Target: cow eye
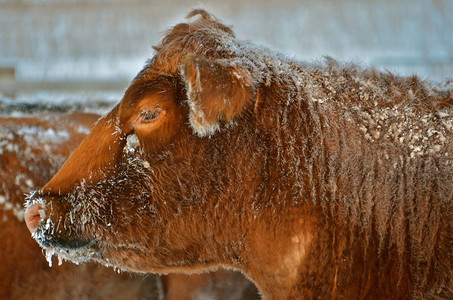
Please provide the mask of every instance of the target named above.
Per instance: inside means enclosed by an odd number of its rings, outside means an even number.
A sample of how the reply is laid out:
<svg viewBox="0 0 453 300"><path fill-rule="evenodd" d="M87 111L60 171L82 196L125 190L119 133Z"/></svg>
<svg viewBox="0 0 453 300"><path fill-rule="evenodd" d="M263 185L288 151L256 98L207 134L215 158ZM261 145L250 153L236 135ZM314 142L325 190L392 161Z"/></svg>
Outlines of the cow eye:
<svg viewBox="0 0 453 300"><path fill-rule="evenodd" d="M140 112L140 116L142 121L149 122L150 122L157 118L159 115L161 111L162 110L155 108L157 109L149 110L144 110Z"/></svg>

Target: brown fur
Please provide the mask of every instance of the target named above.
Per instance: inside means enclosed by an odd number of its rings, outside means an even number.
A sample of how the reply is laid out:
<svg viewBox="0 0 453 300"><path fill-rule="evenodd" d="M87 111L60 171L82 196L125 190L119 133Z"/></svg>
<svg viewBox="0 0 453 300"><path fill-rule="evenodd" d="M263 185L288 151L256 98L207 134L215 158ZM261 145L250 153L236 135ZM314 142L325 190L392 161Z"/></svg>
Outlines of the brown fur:
<svg viewBox="0 0 453 300"><path fill-rule="evenodd" d="M307 64L291 60L281 55L236 39L231 30L203 11L196 11L189 16L202 15L199 20L175 26L163 39L155 55L133 81L120 104L103 118L50 182L29 200L29 206L37 204L45 207L46 215L34 236L38 242L75 261L90 259L136 272L198 272L223 267L239 269L255 282L265 299L389 299L440 299L453 297L453 218L452 113L453 99L451 87L437 87L413 77L407 78L337 63L328 57L325 63ZM58 222L59 217L66 214L65 227Z"/></svg>

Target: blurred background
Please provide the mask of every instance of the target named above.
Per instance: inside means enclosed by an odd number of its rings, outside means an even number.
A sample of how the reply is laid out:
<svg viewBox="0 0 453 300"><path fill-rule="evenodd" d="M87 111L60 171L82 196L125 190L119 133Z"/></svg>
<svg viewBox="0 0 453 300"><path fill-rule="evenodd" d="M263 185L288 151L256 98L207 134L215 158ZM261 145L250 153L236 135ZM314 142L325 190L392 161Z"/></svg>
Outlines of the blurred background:
<svg viewBox="0 0 453 300"><path fill-rule="evenodd" d="M200 7L208 10L225 23L232 26L238 38L261 44L285 53L300 60L313 61L328 55L340 61L350 61L366 66L370 65L402 75L418 74L423 80L444 81L453 77L453 0L344 0L265 1L253 0L152 1L140 0L123 1L117 0L0 0L0 98L3 104L20 101L30 103L78 104L82 107L102 110L120 99L129 82L153 54L151 46L157 44L165 31L171 26L181 22L190 9Z"/></svg>

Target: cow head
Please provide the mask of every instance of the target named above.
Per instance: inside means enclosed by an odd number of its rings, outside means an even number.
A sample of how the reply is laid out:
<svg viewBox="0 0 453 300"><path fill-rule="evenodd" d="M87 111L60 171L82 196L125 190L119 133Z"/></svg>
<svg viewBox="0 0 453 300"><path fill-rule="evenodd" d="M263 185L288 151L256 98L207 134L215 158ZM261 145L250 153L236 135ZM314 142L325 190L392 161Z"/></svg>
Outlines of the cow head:
<svg viewBox="0 0 453 300"><path fill-rule="evenodd" d="M222 222L228 212L228 205L239 205L234 200L238 193L245 193L242 188L232 189L228 178L231 174L231 166L249 158L243 145L247 140L231 139L232 132L249 126L240 120L247 117L255 97L255 87L248 69L235 61L239 53L216 51L220 43L234 40L230 29L210 18L205 12L196 11L192 14L202 14L202 19L189 24L181 24L172 29L162 42L153 58L131 83L120 103L96 123L91 132L72 154L59 171L45 186L31 195L27 201L26 222L35 239L52 254L56 253L71 261L79 262L91 259L130 270L165 272L195 266L205 267L214 264L215 253L209 243L240 243L241 235L223 237ZM240 220L231 227L242 226ZM249 189L254 184L244 183ZM253 181L254 173L247 176ZM232 256L236 253L223 253Z"/></svg>

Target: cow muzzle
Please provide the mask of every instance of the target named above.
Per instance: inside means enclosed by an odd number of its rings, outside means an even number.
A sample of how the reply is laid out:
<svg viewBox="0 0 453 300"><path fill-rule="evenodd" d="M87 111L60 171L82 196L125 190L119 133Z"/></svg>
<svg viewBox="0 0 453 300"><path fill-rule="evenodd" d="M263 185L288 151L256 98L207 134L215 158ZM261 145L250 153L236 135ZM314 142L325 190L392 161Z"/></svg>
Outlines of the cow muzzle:
<svg viewBox="0 0 453 300"><path fill-rule="evenodd" d="M71 221L72 229L66 230L65 226L63 225L65 221L62 216L66 214L67 206L65 207L58 197L50 196L43 196L38 193L40 192L35 192L27 197L26 208L24 215L25 222L34 239L36 239L43 248L48 248L48 247L64 249L77 249L86 247L92 244L92 238L88 238L81 234L80 233L76 234L75 231L76 226ZM53 209L48 209L53 206ZM57 206L61 209L60 211Z"/></svg>
<svg viewBox="0 0 453 300"><path fill-rule="evenodd" d="M69 260L75 263L83 262L92 258L97 253L93 248L96 239L80 234L74 234L71 229L68 231L64 230L63 222L54 222L61 219L61 211L56 211L56 202L61 202L58 197L50 196L43 196L36 192L27 197L26 208L24 215L25 222L33 237L45 251L45 256L51 267L52 265L52 256L57 254L60 265L63 259ZM54 208L49 210L52 206Z"/></svg>

